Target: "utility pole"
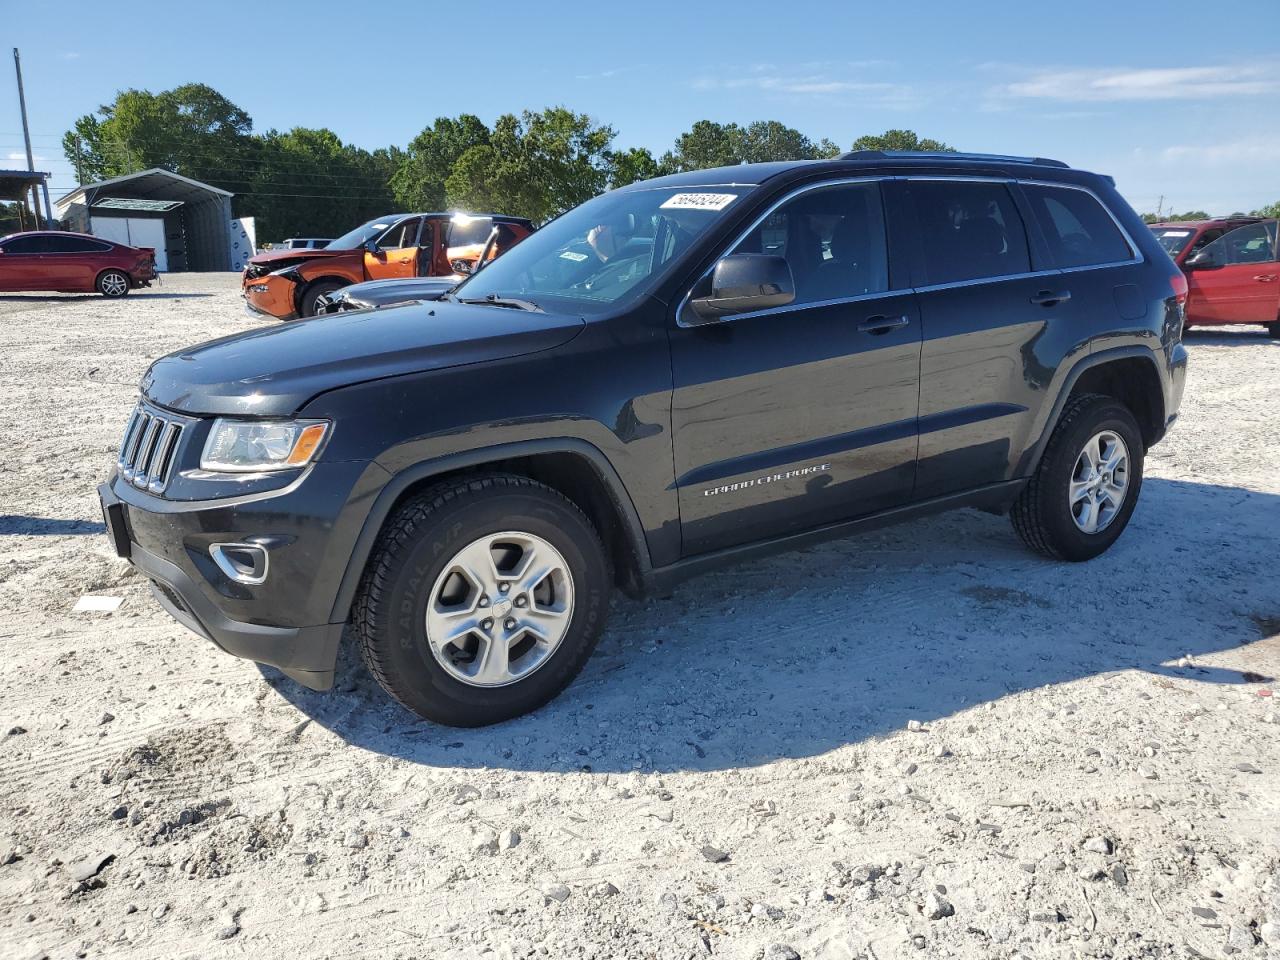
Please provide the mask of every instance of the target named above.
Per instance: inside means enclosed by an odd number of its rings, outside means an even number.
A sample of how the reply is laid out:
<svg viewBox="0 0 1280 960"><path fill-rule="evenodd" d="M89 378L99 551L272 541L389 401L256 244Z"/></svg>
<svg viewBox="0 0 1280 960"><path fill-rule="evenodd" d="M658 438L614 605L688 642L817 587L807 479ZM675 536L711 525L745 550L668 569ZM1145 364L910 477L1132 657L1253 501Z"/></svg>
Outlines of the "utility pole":
<svg viewBox="0 0 1280 960"><path fill-rule="evenodd" d="M82 142L80 137L77 134L74 138L75 151L76 179L77 185L83 185L85 181L83 173L83 165Z"/></svg>
<svg viewBox="0 0 1280 960"><path fill-rule="evenodd" d="M27 115L20 60L19 50L15 47L13 52L20 104L20 110L29 172L35 172ZM44 227L48 228L52 226L52 207L49 197L47 181L42 183L46 214ZM34 205L34 211L37 229L40 225L41 219L39 196L33 186L32 190Z"/></svg>

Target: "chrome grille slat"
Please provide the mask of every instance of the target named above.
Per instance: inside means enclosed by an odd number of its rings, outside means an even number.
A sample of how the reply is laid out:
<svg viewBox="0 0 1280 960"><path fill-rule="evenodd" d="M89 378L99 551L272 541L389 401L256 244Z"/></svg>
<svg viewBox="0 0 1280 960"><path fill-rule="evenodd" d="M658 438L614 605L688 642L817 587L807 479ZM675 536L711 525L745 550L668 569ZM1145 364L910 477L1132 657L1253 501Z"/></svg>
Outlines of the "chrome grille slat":
<svg viewBox="0 0 1280 960"><path fill-rule="evenodd" d="M159 417L152 417L147 427L147 431L140 446L133 479L133 484L138 487L145 488L148 482L148 472L151 462L154 457L155 449L159 434L164 422Z"/></svg>
<svg viewBox="0 0 1280 960"><path fill-rule="evenodd" d="M179 444L187 422L182 419L165 414L139 403L127 424L117 463L119 473L125 481L138 488L154 494L162 494L167 485L177 458Z"/></svg>
<svg viewBox="0 0 1280 960"><path fill-rule="evenodd" d="M153 493L160 493L167 483L172 464L174 450L182 428L177 422L168 422L157 444L156 452L152 462L151 478L148 484L148 490Z"/></svg>

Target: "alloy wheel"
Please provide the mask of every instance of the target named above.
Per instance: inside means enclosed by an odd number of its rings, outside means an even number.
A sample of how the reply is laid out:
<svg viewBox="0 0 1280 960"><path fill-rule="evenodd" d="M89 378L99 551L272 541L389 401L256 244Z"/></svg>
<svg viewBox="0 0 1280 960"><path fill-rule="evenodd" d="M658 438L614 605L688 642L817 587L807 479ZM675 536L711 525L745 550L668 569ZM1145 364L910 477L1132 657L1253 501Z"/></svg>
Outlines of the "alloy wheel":
<svg viewBox="0 0 1280 960"><path fill-rule="evenodd" d="M1129 452L1124 440L1114 431L1103 431L1096 434L1085 444L1076 461L1069 487L1069 507L1076 526L1085 534L1096 534L1107 528L1121 511L1129 485Z"/></svg>
<svg viewBox="0 0 1280 960"><path fill-rule="evenodd" d="M471 686L494 687L512 684L532 674L550 658L566 635L573 615L573 579L565 558L546 539L524 532L504 532L482 536L462 549L451 559L434 583L427 602L426 627L428 645L437 662L452 677Z"/></svg>
<svg viewBox="0 0 1280 960"><path fill-rule="evenodd" d="M103 275L101 282L102 291L105 295L113 297L123 296L128 290L128 280L121 274L117 272L110 272Z"/></svg>

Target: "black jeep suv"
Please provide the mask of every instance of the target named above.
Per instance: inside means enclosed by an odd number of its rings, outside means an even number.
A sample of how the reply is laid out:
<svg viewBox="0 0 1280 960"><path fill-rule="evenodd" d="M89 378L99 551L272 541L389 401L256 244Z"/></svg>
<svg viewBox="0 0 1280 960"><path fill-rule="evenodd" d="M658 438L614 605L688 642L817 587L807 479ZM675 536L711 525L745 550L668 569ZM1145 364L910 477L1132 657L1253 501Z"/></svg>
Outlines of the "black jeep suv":
<svg viewBox="0 0 1280 960"><path fill-rule="evenodd" d="M153 582L157 598L173 616L229 653L275 665L308 687L330 687L345 623L375 678L408 709L442 723L477 726L521 714L550 700L584 667L605 621L611 587L640 594L720 563L956 506L1008 513L1029 547L1058 560L1084 561L1106 550L1123 532L1139 497L1145 453L1175 419L1185 378L1182 275L1107 178L1038 158L862 152L830 160L716 168L638 183L593 199L546 226L438 302L324 316L207 343L157 361L147 373L112 476L99 490L114 546Z"/></svg>

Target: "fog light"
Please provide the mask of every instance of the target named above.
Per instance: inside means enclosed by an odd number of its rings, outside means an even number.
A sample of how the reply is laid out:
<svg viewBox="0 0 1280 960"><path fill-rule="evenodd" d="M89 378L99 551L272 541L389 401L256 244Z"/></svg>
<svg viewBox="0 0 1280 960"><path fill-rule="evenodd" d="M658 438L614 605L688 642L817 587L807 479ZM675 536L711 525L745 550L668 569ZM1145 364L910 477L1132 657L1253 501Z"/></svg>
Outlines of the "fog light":
<svg viewBox="0 0 1280 960"><path fill-rule="evenodd" d="M256 284L250 285L249 289L253 292L262 293L268 292L270 288L267 284Z"/></svg>
<svg viewBox="0 0 1280 960"><path fill-rule="evenodd" d="M253 585L261 584L266 580L268 572L268 555L265 548L255 543L212 543L208 550L218 568L231 580L238 583Z"/></svg>

